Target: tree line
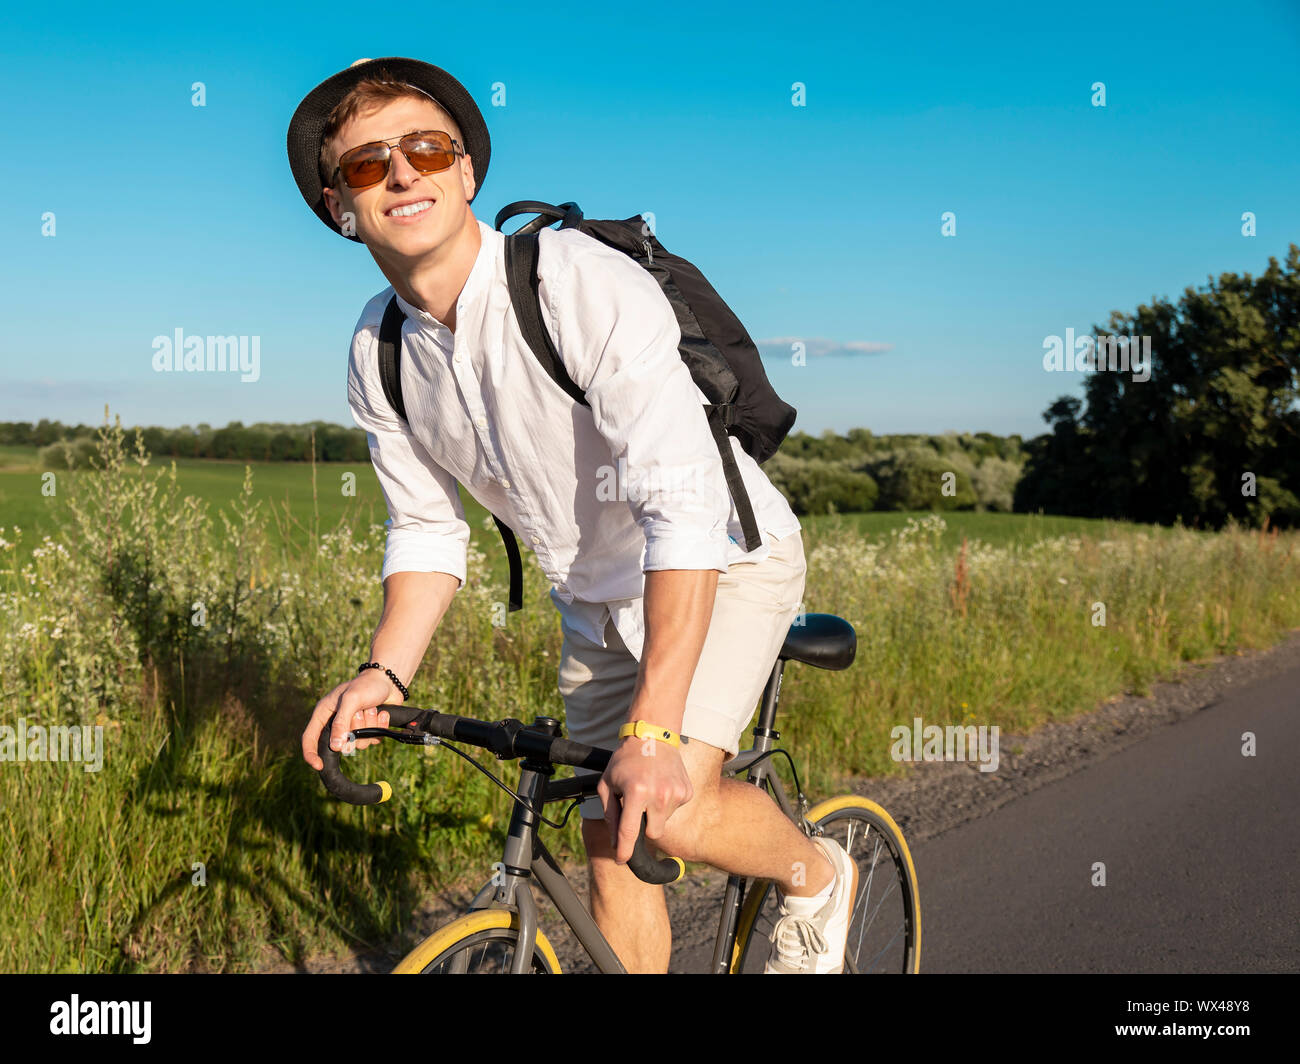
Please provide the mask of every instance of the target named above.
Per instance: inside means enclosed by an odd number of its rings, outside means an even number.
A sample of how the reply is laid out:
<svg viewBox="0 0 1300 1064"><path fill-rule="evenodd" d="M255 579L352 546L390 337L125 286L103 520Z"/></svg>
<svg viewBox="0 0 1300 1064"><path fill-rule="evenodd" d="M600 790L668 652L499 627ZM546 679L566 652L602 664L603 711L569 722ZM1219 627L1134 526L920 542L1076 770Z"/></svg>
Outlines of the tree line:
<svg viewBox="0 0 1300 1064"><path fill-rule="evenodd" d="M876 436L861 427L841 436L829 430L818 436L793 432L763 468L773 483L785 493L797 515L878 510L932 510L977 509L1010 512L1025 459L1024 445L1018 435L1002 437L990 433L902 434Z"/></svg>
<svg viewBox="0 0 1300 1064"><path fill-rule="evenodd" d="M816 437L799 431L790 435L764 469L800 515L887 509L1012 509L1013 492L1025 458L1020 436L1000 437L989 433L875 436L867 429L854 429L844 436L829 430ZM145 448L154 456L252 461L310 461L313 429L317 461L369 462L369 452L364 431L321 422L299 425L232 422L223 429L204 424L173 429L153 427L140 429ZM86 425L69 426L44 419L37 423L0 423L0 444L37 446L45 468L87 467L97 429Z"/></svg>
<svg viewBox="0 0 1300 1064"><path fill-rule="evenodd" d="M1052 431L1029 442L1027 466L1015 492L1015 508L1062 514L1217 528L1231 520L1258 526L1266 521L1289 526L1300 524L1300 246L1291 243L1284 267L1270 256L1268 268L1257 277L1225 272L1202 288L1187 287L1177 303L1160 298L1130 314L1111 313L1108 334L1150 337L1151 363L1148 379L1100 368L1087 376L1083 399L1064 395L1043 414Z"/></svg>
<svg viewBox="0 0 1300 1064"><path fill-rule="evenodd" d="M364 431L322 421L296 424L258 422L247 426L236 420L220 429L205 423L177 428L147 427L140 429L144 445L151 455L162 457L223 459L246 461L312 461L313 436L316 462L369 462L369 451ZM71 426L44 419L36 423L20 422L0 423L0 444L42 447L42 463L52 468L66 468L66 455L70 453L76 466L86 466L86 458L93 450L97 427L80 424Z"/></svg>

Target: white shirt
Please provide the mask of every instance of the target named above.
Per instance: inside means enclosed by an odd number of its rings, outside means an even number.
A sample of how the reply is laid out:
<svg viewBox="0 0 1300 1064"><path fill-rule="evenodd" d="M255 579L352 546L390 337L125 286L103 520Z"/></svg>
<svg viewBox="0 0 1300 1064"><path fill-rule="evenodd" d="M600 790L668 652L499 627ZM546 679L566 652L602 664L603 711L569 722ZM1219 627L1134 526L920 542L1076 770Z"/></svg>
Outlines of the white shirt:
<svg viewBox="0 0 1300 1064"><path fill-rule="evenodd" d="M384 395L377 364L378 331L391 286L368 302L354 330L347 388L353 418L367 433L371 456L390 514L381 580L398 571L445 572L465 581L469 531L455 481L512 529L552 582L551 598L569 626L602 647L607 616L638 660L644 643L643 572L666 569L725 569L736 561L760 561L769 554L768 542L797 532L800 526L788 503L734 438L731 442L764 542L747 554L698 388L678 353L680 332L672 307L652 276L631 258L576 230L540 231L538 284L544 322L571 378L585 392L589 407L575 403L546 373L522 336L509 302L502 235L479 220L482 245L457 303L455 335L434 317L398 298L405 315L400 376L409 425L400 419Z"/></svg>

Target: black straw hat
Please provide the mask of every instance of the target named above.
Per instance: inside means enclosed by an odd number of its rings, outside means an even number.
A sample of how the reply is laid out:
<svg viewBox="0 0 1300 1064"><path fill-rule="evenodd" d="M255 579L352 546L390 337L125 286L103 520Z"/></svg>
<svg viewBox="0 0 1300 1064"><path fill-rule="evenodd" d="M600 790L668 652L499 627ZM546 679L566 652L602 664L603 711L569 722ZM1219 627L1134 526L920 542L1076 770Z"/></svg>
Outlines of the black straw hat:
<svg viewBox="0 0 1300 1064"><path fill-rule="evenodd" d="M362 60L322 82L303 99L294 113L288 129L287 146L290 165L301 194L318 217L335 232L345 235L334 221L325 203L319 171L319 159L325 125L330 113L359 81L386 72L392 79L411 85L427 94L453 118L462 131L464 150L472 159L476 185L471 202L481 188L490 160L490 139L484 119L468 90L445 70L417 60L398 57Z"/></svg>

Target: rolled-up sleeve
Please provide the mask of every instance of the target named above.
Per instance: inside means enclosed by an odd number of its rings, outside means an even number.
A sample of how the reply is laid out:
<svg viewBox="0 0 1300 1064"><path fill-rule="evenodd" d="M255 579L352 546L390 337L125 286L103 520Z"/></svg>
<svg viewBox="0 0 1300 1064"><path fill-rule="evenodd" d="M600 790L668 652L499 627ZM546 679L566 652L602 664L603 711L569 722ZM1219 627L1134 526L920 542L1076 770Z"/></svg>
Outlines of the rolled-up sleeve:
<svg viewBox="0 0 1300 1064"><path fill-rule="evenodd" d="M454 477L438 466L389 405L377 376L376 327L358 328L354 336L348 372L348 395L353 421L366 432L372 464L384 495L389 515L381 580L398 571L444 572L456 577L462 587L466 578L469 531Z"/></svg>
<svg viewBox="0 0 1300 1064"><path fill-rule="evenodd" d="M653 277L628 257L594 251L578 255L546 291L557 344L572 379L584 389L596 426L621 464L626 500L646 539L642 569L727 569L729 497L720 457L704 413L703 398L679 354L680 331L673 309Z"/></svg>

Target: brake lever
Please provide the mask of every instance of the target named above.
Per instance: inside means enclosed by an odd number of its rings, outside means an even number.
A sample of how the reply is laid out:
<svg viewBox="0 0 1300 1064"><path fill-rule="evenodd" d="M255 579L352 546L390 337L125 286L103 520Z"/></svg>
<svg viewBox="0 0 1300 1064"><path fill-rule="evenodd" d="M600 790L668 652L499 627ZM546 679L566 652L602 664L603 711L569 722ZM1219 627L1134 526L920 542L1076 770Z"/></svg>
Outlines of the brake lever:
<svg viewBox="0 0 1300 1064"><path fill-rule="evenodd" d="M347 736L348 741L372 738L389 738L405 744L427 746L439 745L442 741L439 737L418 730L408 729L389 729L377 728L362 728L349 732Z"/></svg>

